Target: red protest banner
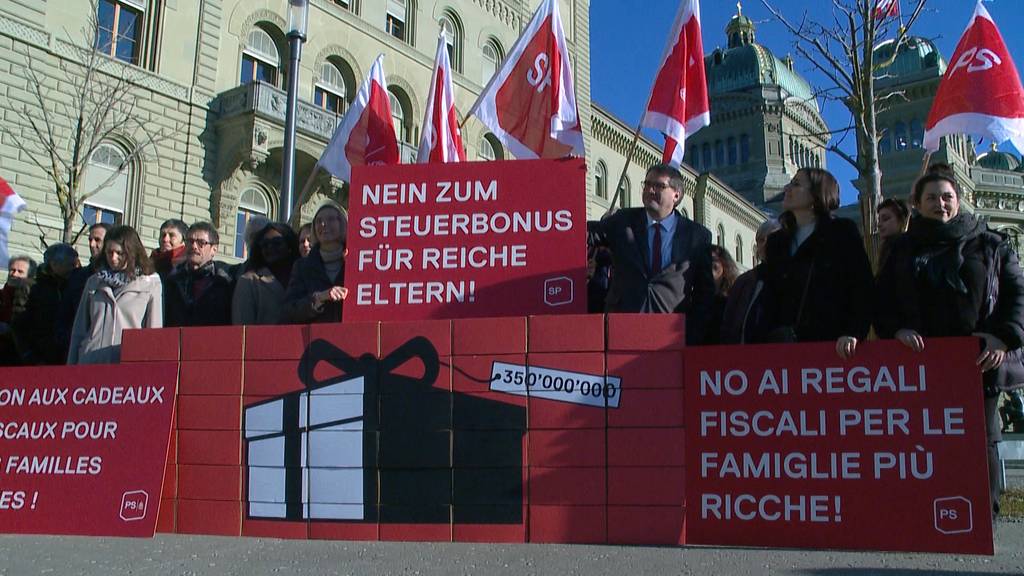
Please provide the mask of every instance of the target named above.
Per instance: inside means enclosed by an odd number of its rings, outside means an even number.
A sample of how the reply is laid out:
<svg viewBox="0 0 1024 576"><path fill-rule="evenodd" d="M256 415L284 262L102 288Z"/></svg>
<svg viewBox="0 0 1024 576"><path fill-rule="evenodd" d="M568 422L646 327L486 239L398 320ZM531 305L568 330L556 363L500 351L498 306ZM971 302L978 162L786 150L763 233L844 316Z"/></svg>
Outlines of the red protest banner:
<svg viewBox="0 0 1024 576"><path fill-rule="evenodd" d="M586 311L585 165L583 159L570 159L355 167L351 184L346 285L350 291L345 304L345 321L375 321L581 313Z"/></svg>
<svg viewBox="0 0 1024 576"><path fill-rule="evenodd" d="M168 446L177 374L177 363L1 369L0 379L0 533L152 537L155 529Z"/></svg>
<svg viewBox="0 0 1024 576"><path fill-rule="evenodd" d="M974 362L978 352L977 339L930 339L920 354L893 341L861 344L854 358L845 362L836 357L833 343L790 345L708 347L685 351L687 447L687 542L691 544L916 551L993 554L993 547L981 379Z"/></svg>

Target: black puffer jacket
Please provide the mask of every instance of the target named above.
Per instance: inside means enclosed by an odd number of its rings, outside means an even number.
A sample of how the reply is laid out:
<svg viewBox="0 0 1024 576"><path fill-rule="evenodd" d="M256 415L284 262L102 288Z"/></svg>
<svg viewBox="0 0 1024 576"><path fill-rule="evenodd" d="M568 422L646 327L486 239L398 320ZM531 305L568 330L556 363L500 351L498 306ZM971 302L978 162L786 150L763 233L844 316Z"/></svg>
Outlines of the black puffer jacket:
<svg viewBox="0 0 1024 576"><path fill-rule="evenodd" d="M946 224L918 217L914 218L907 233L898 239L878 279L874 328L881 338L893 338L899 329L911 329L926 337L968 336L975 332L990 333L1003 341L1011 352L1000 369L985 373L985 385L1005 390L1024 386L1024 352L1020 349L1024 343L1024 281L1017 257L1005 236L990 229L971 214L961 214Z"/></svg>

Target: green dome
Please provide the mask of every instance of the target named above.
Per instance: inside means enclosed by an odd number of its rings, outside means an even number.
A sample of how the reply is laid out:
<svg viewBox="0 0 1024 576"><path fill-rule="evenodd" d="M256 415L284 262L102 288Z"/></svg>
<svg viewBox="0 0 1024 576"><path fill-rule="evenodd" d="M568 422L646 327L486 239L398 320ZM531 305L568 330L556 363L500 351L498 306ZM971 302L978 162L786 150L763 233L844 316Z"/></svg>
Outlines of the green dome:
<svg viewBox="0 0 1024 576"><path fill-rule="evenodd" d="M877 85L881 87L889 85L902 83L912 79L932 77L940 77L946 72L947 64L935 45L928 39L917 37L909 37L901 47L893 62L887 67L880 70ZM874 53L876 61L883 62L893 57L894 40L888 40L876 46Z"/></svg>
<svg viewBox="0 0 1024 576"><path fill-rule="evenodd" d="M705 57L705 65L710 95L744 90L766 86L779 86L790 95L801 100L818 112L817 101L808 82L781 60L764 47L755 43L725 50L717 49L711 54Z"/></svg>
<svg viewBox="0 0 1024 576"><path fill-rule="evenodd" d="M981 167L993 170L1008 171L1020 170L1022 167L1020 160L1013 154L996 150L992 150L980 156L977 160L977 165Z"/></svg>

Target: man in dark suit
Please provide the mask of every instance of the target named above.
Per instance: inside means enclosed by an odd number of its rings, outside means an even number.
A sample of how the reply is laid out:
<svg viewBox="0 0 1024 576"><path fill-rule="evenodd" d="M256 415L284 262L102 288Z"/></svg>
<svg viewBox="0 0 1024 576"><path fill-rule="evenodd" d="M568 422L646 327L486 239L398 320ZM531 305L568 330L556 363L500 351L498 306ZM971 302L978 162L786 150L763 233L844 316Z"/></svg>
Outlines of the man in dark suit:
<svg viewBox="0 0 1024 576"><path fill-rule="evenodd" d="M643 207L623 209L596 222L588 222L588 242L595 246L606 246L612 251L613 269L606 307L608 312L661 313L681 312L687 314L686 339L688 344L698 344L702 342L707 329L715 288L712 274L711 231L680 214L676 209L683 196L683 178L679 171L665 163L649 168L643 186Z"/></svg>

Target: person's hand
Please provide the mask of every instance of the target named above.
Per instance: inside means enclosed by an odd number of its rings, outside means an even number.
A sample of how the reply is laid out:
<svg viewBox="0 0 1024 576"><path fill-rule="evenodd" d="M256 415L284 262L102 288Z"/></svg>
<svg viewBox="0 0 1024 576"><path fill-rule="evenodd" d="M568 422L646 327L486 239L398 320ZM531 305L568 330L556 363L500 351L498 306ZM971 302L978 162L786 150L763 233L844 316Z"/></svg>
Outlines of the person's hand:
<svg viewBox="0 0 1024 576"><path fill-rule="evenodd" d="M992 334L980 332L977 332L972 335L982 339L984 344L983 350L977 358L976 363L982 372L997 368L1002 364L1005 359L1007 348L1006 344L1000 339Z"/></svg>
<svg viewBox="0 0 1024 576"><path fill-rule="evenodd" d="M837 339L835 348L837 353L840 358L845 360L850 358L855 354L856 348L858 342L857 338L850 336L842 336Z"/></svg>
<svg viewBox="0 0 1024 576"><path fill-rule="evenodd" d="M910 329L901 329L895 333L895 338L904 345L916 352L920 352L924 350L924 341L921 335L915 331Z"/></svg>
<svg viewBox="0 0 1024 576"><path fill-rule="evenodd" d="M321 307L326 303L330 301L337 302L344 300L347 296L348 292L347 288L339 286L334 286L329 289L314 293L314 302L317 308Z"/></svg>

